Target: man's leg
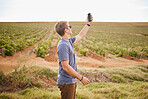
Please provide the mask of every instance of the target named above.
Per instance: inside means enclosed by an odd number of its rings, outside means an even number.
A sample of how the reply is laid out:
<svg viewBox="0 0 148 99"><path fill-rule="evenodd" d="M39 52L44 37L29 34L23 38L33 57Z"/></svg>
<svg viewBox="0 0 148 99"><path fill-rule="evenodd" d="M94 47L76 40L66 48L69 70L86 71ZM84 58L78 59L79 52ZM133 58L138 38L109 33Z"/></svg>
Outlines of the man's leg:
<svg viewBox="0 0 148 99"><path fill-rule="evenodd" d="M75 86L74 97L73 99L75 99L76 91L77 84L75 82Z"/></svg>
<svg viewBox="0 0 148 99"><path fill-rule="evenodd" d="M67 84L62 85L58 85L59 88L61 92L61 99L75 99L76 89L76 84L75 83L73 84L65 85Z"/></svg>

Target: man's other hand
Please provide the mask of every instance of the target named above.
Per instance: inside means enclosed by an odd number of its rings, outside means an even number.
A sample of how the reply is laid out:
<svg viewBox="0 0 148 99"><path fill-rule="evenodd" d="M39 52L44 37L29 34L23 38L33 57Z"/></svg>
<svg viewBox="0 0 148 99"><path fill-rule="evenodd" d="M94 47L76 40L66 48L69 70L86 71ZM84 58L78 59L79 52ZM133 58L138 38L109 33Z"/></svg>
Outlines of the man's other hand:
<svg viewBox="0 0 148 99"><path fill-rule="evenodd" d="M81 81L83 85L86 85L90 83L91 82L87 79L89 78L83 77L82 81Z"/></svg>

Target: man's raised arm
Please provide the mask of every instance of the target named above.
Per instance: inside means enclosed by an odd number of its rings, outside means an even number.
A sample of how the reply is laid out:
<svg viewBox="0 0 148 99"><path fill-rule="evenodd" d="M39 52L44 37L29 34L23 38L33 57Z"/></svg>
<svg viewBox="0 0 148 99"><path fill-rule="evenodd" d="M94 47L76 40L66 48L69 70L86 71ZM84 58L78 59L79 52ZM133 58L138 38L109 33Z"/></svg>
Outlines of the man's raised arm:
<svg viewBox="0 0 148 99"><path fill-rule="evenodd" d="M91 22L88 21L88 16L87 19L87 23L76 37L76 39L74 43L76 43L80 41L84 36L85 38L85 36L88 31L93 19L92 14L91 17Z"/></svg>

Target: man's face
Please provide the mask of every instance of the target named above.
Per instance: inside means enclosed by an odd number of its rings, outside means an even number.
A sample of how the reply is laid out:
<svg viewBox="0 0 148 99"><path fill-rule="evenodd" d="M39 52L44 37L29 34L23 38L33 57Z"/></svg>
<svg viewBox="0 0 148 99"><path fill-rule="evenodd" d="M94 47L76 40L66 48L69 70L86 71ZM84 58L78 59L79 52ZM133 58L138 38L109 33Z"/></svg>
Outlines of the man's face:
<svg viewBox="0 0 148 99"><path fill-rule="evenodd" d="M65 29L65 33L68 33L70 36L72 34L71 27L68 22L67 24L67 28Z"/></svg>

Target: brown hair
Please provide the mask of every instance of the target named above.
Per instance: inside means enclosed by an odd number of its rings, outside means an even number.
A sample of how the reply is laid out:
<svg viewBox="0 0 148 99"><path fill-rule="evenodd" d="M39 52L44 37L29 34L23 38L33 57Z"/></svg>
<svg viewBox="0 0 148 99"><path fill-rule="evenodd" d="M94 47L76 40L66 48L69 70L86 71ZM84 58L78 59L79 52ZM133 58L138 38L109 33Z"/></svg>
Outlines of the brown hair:
<svg viewBox="0 0 148 99"><path fill-rule="evenodd" d="M55 31L61 36L65 35L64 34L65 27L66 29L67 27L67 23L69 22L65 21L60 21L56 23L55 26Z"/></svg>

